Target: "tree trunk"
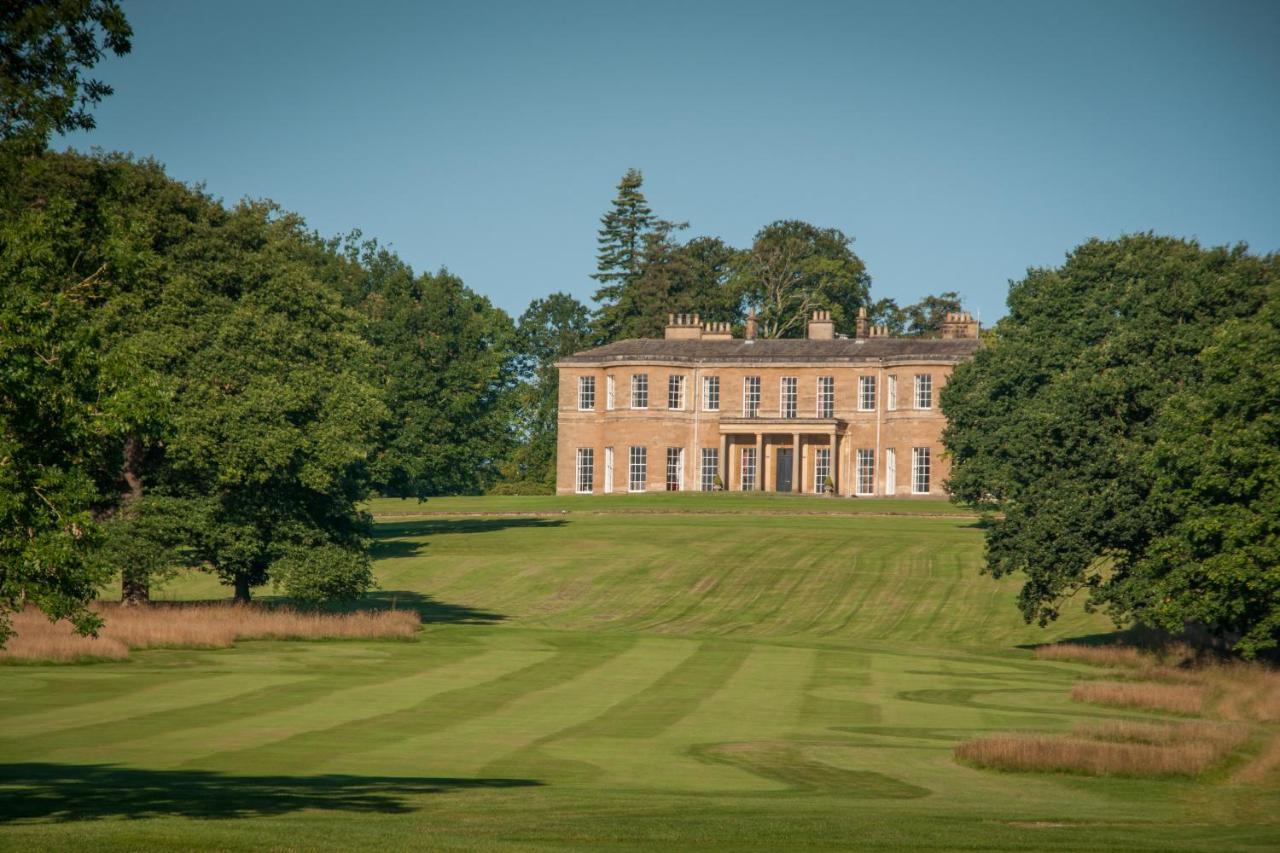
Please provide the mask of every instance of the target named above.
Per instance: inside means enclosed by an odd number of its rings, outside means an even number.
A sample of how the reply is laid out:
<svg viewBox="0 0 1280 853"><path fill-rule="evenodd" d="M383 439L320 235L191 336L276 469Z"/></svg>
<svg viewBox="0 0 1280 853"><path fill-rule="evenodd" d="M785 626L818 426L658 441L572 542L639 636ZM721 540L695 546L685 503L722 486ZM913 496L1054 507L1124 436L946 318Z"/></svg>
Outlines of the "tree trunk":
<svg viewBox="0 0 1280 853"><path fill-rule="evenodd" d="M143 495L143 484L141 474L143 447L141 442L136 436L130 435L125 440L122 476L127 488L121 499L120 515L127 518L133 517L137 513L136 505ZM122 566L121 602L126 606L142 605L149 601L149 578L145 572L129 566Z"/></svg>
<svg viewBox="0 0 1280 853"><path fill-rule="evenodd" d="M250 603L251 599L249 580L248 575L236 574L234 581L234 599L237 603L244 604Z"/></svg>

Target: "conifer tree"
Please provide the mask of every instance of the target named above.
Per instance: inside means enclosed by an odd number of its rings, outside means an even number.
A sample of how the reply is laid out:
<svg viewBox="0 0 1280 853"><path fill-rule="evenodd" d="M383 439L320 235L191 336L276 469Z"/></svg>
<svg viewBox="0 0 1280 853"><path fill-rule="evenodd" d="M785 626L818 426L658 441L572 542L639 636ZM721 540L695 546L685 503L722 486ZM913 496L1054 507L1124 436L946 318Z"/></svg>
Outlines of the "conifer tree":
<svg viewBox="0 0 1280 853"><path fill-rule="evenodd" d="M625 294L627 287L639 277L645 236L653 230L657 222L641 189L644 178L639 170L632 168L625 173L617 187L617 194L610 209L601 218L601 227L598 233L597 272L591 276L600 284L593 298L602 304L599 331L605 339L612 339L614 330L609 320L608 308L615 303Z"/></svg>

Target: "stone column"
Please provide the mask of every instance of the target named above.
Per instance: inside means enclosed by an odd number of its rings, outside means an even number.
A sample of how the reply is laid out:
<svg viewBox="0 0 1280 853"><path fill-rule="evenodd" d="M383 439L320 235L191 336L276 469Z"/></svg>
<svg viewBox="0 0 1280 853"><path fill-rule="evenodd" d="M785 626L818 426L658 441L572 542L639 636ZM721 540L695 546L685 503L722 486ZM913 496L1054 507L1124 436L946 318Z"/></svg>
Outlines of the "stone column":
<svg viewBox="0 0 1280 853"><path fill-rule="evenodd" d="M800 480L801 462L801 442L799 434L793 433L792 437L793 441L792 470L792 492L797 493L802 492L802 485Z"/></svg>

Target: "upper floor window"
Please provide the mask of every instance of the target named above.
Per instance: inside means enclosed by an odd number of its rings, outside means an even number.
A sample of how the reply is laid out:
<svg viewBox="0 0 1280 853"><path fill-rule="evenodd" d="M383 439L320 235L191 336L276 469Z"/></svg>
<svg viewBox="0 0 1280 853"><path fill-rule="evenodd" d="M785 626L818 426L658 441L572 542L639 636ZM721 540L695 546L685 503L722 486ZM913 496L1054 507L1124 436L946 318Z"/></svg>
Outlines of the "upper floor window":
<svg viewBox="0 0 1280 853"><path fill-rule="evenodd" d="M859 376L859 396L858 407L860 411L874 411L876 407L876 377L872 376Z"/></svg>
<svg viewBox="0 0 1280 853"><path fill-rule="evenodd" d="M616 380L614 376L610 375L606 377L606 409L613 410L616 406Z"/></svg>
<svg viewBox="0 0 1280 853"><path fill-rule="evenodd" d="M647 408L648 402L648 391L647 374L633 374L631 377L631 408L636 409L643 409Z"/></svg>
<svg viewBox="0 0 1280 853"><path fill-rule="evenodd" d="M780 404L779 408L780 416L784 418L795 418L797 414L797 377L782 377L780 385Z"/></svg>
<svg viewBox="0 0 1280 853"><path fill-rule="evenodd" d="M744 378L743 393L743 417L756 417L759 413L761 398L761 380L759 376L748 376Z"/></svg>
<svg viewBox="0 0 1280 853"><path fill-rule="evenodd" d="M932 376L928 374L915 375L915 408L920 409L930 409L932 406Z"/></svg>
<svg viewBox="0 0 1280 853"><path fill-rule="evenodd" d="M668 389L668 408L672 410L683 410L685 407L685 375L673 374L669 376Z"/></svg>
<svg viewBox="0 0 1280 853"><path fill-rule="evenodd" d="M897 375L891 375L887 377L886 409L893 411L897 408Z"/></svg>
<svg viewBox="0 0 1280 853"><path fill-rule="evenodd" d="M821 418L834 418L834 377L828 376L823 376L817 378L817 416Z"/></svg>
<svg viewBox="0 0 1280 853"><path fill-rule="evenodd" d="M578 409L583 410L593 410L595 407L595 376L581 376L578 380Z"/></svg>
<svg viewBox="0 0 1280 853"><path fill-rule="evenodd" d="M702 407L704 411L718 411L720 406L720 381L718 376L709 376L703 377L702 388Z"/></svg>

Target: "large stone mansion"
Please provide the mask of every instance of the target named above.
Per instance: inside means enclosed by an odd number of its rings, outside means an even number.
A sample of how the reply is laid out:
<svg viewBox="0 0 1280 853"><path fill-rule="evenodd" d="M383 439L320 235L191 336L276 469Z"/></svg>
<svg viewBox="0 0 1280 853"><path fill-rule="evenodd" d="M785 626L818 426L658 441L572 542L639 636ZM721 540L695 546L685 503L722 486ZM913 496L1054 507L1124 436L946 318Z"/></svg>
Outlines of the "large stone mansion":
<svg viewBox="0 0 1280 853"><path fill-rule="evenodd" d="M938 393L956 364L971 357L979 345L977 324L968 313L948 314L939 339L890 337L883 327L870 326L861 311L855 338L836 337L828 312L814 312L805 339L756 339L754 318L748 318L744 339L734 338L728 324L702 323L697 315L669 315L664 339L627 339L565 357L559 363L557 493L595 494L673 490L758 490L866 496L941 496L949 467L939 445L944 419L938 408Z"/></svg>

